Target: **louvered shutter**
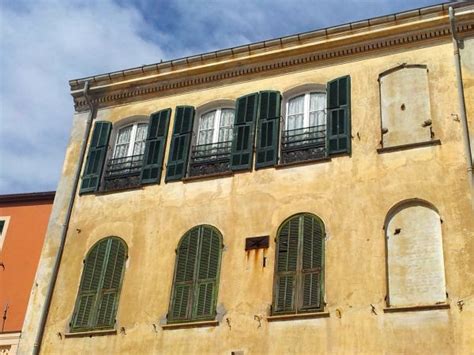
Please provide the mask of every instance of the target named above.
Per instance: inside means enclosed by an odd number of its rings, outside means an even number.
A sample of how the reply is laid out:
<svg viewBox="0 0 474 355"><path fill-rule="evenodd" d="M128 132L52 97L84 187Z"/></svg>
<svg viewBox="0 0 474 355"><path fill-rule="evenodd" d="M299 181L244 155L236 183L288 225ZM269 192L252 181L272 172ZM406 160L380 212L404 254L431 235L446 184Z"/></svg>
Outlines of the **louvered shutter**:
<svg viewBox="0 0 474 355"><path fill-rule="evenodd" d="M304 310L317 309L321 309L322 280L323 244L323 229L321 223L311 216L305 215L303 218L303 225L301 233L302 241L302 270L301 274L302 292L301 308Z"/></svg>
<svg viewBox="0 0 474 355"><path fill-rule="evenodd" d="M168 315L169 321L174 321L185 320L191 318L193 294L193 284L195 277L196 262L198 254L199 232L199 228L194 228L183 237L177 251L177 259L176 264L174 286L171 303L170 311Z"/></svg>
<svg viewBox="0 0 474 355"><path fill-rule="evenodd" d="M106 264L104 268L104 274L102 280L101 289L99 292L96 325L97 328L109 328L114 326L118 303L119 292L126 256L126 251L123 244L120 240L113 238L108 239Z"/></svg>
<svg viewBox="0 0 474 355"><path fill-rule="evenodd" d="M182 179L186 173L186 167L190 148L191 138L195 112L194 107L188 106L178 106L175 111L175 115L173 133L170 153L168 159L166 176L165 181L174 181Z"/></svg>
<svg viewBox="0 0 474 355"><path fill-rule="evenodd" d="M84 193L97 191L100 181L107 150L112 124L106 121L97 121L95 124L90 144L82 179L80 193Z"/></svg>
<svg viewBox="0 0 474 355"><path fill-rule="evenodd" d="M253 150L255 125L257 114L259 93L254 93L238 98L236 104L236 111L234 121L233 136L231 156L231 169L235 171L240 170L250 170L253 162Z"/></svg>
<svg viewBox="0 0 474 355"><path fill-rule="evenodd" d="M198 262L197 282L195 288L195 296L194 319L212 319L215 315L215 309L217 289L217 279L219 267L221 245L220 238L214 230L202 225L200 233L200 244Z"/></svg>
<svg viewBox="0 0 474 355"><path fill-rule="evenodd" d="M328 82L327 87L327 138L328 152L329 154L351 152L351 111L350 107L351 101L351 93L350 76L344 76Z"/></svg>
<svg viewBox="0 0 474 355"><path fill-rule="evenodd" d="M275 313L282 313L295 311L297 272L298 250L299 217L294 217L285 223L285 224L281 229L277 241L277 272L276 279L275 300L274 304L275 308Z"/></svg>
<svg viewBox="0 0 474 355"><path fill-rule="evenodd" d="M171 109L166 109L152 114L150 118L144 156L143 165L141 173L141 184L144 184L160 182L165 148L166 148L166 145Z"/></svg>
<svg viewBox="0 0 474 355"><path fill-rule="evenodd" d="M281 99L280 92L275 91L265 91L260 92L258 122L257 140L256 159L256 169L269 166L273 166L277 163L279 143L280 115Z"/></svg>
<svg viewBox="0 0 474 355"><path fill-rule="evenodd" d="M107 240L103 240L96 245L89 253L84 263L84 268L72 321L71 330L87 329L92 327L93 325L94 312L93 311L96 303L104 265L105 264L107 248Z"/></svg>

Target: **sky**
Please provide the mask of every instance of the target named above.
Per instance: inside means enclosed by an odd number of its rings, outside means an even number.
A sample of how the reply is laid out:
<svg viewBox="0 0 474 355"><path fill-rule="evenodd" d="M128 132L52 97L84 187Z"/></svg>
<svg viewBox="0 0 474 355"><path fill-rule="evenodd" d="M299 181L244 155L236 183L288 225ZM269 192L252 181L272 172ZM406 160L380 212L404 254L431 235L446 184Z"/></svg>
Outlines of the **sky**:
<svg viewBox="0 0 474 355"><path fill-rule="evenodd" d="M69 92L69 80L225 48L364 19L440 3L442 0L230 0L0 0L0 194L48 191L55 190L60 176L72 124L73 102Z"/></svg>

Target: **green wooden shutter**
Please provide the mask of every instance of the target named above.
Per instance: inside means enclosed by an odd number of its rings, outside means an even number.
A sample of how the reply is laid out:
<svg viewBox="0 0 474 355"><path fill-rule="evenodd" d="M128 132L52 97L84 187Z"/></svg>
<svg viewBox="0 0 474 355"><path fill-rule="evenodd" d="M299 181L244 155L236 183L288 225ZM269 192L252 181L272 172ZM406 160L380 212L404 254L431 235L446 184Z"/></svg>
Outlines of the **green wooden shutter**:
<svg viewBox="0 0 474 355"><path fill-rule="evenodd" d="M277 162L278 155L279 141L280 117L281 97L280 93L276 91L260 91L257 140L256 159L256 169L270 166L274 166Z"/></svg>
<svg viewBox="0 0 474 355"><path fill-rule="evenodd" d="M177 254L177 258L175 272L175 277L171 303L170 310L168 317L170 322L191 319L193 292L193 284L195 277L196 262L198 254L199 232L199 228L197 227L187 233L182 239L178 247Z"/></svg>
<svg viewBox="0 0 474 355"><path fill-rule="evenodd" d="M327 138L328 152L329 154L351 152L351 93L350 76L344 76L328 82L327 87Z"/></svg>
<svg viewBox="0 0 474 355"><path fill-rule="evenodd" d="M194 107L188 106L177 106L175 113L174 126L170 152L167 165L167 171L165 181L174 181L182 179L185 175L190 147L192 130L193 126L195 112Z"/></svg>
<svg viewBox="0 0 474 355"><path fill-rule="evenodd" d="M97 329L112 328L115 323L115 317L117 309L120 288L123 276L126 256L126 247L123 242L116 238L106 238L97 243L89 253L84 263L84 268L74 313L71 324L71 331L83 331L93 329Z"/></svg>
<svg viewBox="0 0 474 355"><path fill-rule="evenodd" d="M221 242L217 233L211 228L202 225L200 233L200 246L199 250L197 280L195 288L195 294L194 319L213 319L215 316L215 310L217 295L217 281L220 259Z"/></svg>
<svg viewBox="0 0 474 355"><path fill-rule="evenodd" d="M235 171L240 170L250 170L253 162L253 150L255 125L257 114L259 94L258 93L254 93L238 98L236 104L236 111L234 121L233 136L231 156L231 169Z"/></svg>
<svg viewBox="0 0 474 355"><path fill-rule="evenodd" d="M126 257L126 250L124 244L119 240L115 238L108 238L106 264L104 268L104 275L103 275L101 288L99 291L97 315L96 324L96 328L110 328L114 326L118 303L119 293Z"/></svg>
<svg viewBox="0 0 474 355"><path fill-rule="evenodd" d="M89 148L81 184L80 193L84 193L97 191L100 181L107 150L109 138L112 126L111 122L103 121L97 121L95 124Z"/></svg>
<svg viewBox="0 0 474 355"><path fill-rule="evenodd" d="M72 321L71 330L78 330L91 328L93 326L94 310L97 300L101 279L106 258L107 244L107 240L104 240L95 245L95 246L89 253L84 263L84 268Z"/></svg>
<svg viewBox="0 0 474 355"><path fill-rule="evenodd" d="M296 307L295 303L296 297L297 270L299 231L299 217L296 216L285 223L279 233L277 241L277 268L274 309L275 313L295 312Z"/></svg>
<svg viewBox="0 0 474 355"><path fill-rule="evenodd" d="M149 121L147 138L146 143L142 170L141 173L141 184L144 184L160 182L164 155L166 145L171 109L168 108L152 114Z"/></svg>
<svg viewBox="0 0 474 355"><path fill-rule="evenodd" d="M321 309L322 281L323 253L323 244L324 232L321 223L312 216L306 215L303 218L303 226L301 235L303 240L302 243L302 273L301 277L302 287L302 297L301 310Z"/></svg>

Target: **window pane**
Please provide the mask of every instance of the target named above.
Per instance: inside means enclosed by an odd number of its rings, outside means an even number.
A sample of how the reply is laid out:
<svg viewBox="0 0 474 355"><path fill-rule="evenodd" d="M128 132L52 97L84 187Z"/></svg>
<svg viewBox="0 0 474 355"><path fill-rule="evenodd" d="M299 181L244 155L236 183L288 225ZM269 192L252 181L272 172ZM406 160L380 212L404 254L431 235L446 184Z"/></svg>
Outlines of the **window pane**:
<svg viewBox="0 0 474 355"><path fill-rule="evenodd" d="M199 122L199 126L197 144L199 145L212 143L213 136L214 130L214 123L216 111L212 111L202 115Z"/></svg>
<svg viewBox="0 0 474 355"><path fill-rule="evenodd" d="M326 123L326 111L325 113L326 106L326 94L322 93L310 93L310 102L309 123L309 127L325 125Z"/></svg>
<svg viewBox="0 0 474 355"><path fill-rule="evenodd" d="M148 124L139 124L137 128L135 142L134 148L133 155L139 155L144 153L146 137L147 135Z"/></svg>
<svg viewBox="0 0 474 355"><path fill-rule="evenodd" d="M222 109L221 113L218 142L232 141L232 130L234 119L234 110L232 109Z"/></svg>
<svg viewBox="0 0 474 355"><path fill-rule="evenodd" d="M302 95L291 99L288 103L288 111L286 123L286 130L292 130L302 128L304 123L304 95Z"/></svg>
<svg viewBox="0 0 474 355"><path fill-rule="evenodd" d="M114 158L119 158L127 156L130 141L132 128L134 126L127 126L127 127L120 129L118 133L117 141L116 146L114 152Z"/></svg>

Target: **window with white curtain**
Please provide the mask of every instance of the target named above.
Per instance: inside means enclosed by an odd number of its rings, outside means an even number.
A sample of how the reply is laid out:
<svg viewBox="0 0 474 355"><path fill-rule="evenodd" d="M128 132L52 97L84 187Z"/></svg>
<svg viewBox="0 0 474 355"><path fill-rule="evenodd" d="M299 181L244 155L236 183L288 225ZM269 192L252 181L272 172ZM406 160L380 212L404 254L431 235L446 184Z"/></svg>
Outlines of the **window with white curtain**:
<svg viewBox="0 0 474 355"><path fill-rule="evenodd" d="M197 137L197 145L204 145L232 141L232 131L234 119L234 109L228 108L219 108L214 110L206 112L200 116Z"/></svg>
<svg viewBox="0 0 474 355"><path fill-rule="evenodd" d="M145 144L147 133L148 123L136 123L131 125L121 128L118 132L114 149L113 155L113 159L130 157L132 156L143 155L145 148Z"/></svg>
<svg viewBox="0 0 474 355"><path fill-rule="evenodd" d="M308 92L292 98L287 101L286 108L286 117L285 130L290 131L295 130L304 131L308 128L308 131L321 130L326 124L326 93L316 92Z"/></svg>

